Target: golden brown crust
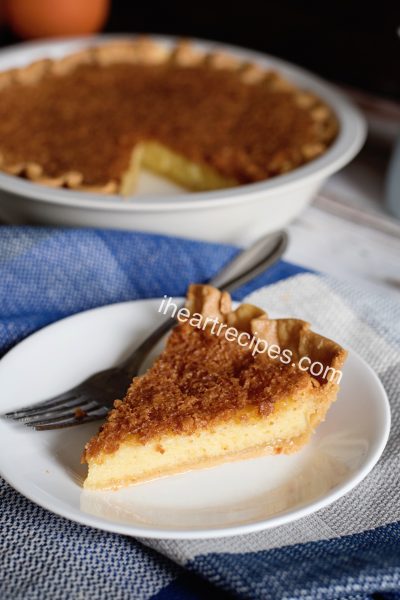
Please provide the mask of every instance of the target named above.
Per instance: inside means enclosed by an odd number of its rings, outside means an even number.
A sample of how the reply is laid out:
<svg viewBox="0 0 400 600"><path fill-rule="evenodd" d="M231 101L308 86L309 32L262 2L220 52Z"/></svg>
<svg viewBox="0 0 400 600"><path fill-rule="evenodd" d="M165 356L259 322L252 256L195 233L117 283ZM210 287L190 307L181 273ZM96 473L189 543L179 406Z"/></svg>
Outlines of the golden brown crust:
<svg viewBox="0 0 400 600"><path fill-rule="evenodd" d="M58 60L42 60L25 67L0 73L0 107L9 115L11 110L19 111L19 123L0 121L0 149L3 155L1 170L47 185L107 193L117 192L132 149L137 142L152 135L162 143L196 163L206 161L224 177L243 183L261 180L292 169L322 154L336 136L337 124L333 113L320 99L298 90L275 72L266 72L256 64L246 64L233 55L217 51L207 53L183 41L170 49L148 38L110 42L98 47L88 48ZM142 69L153 67L157 73L163 73L160 80L162 101L168 114L180 115L175 127L173 120L169 127L160 107L150 98L154 115L145 127L147 116L140 119L141 126L136 133L126 126L133 121L129 111L117 122L110 105L107 118L109 122L100 135L99 128L104 121L101 106L93 101L99 94L88 89L87 105L97 124L85 121L87 117L85 97L78 94L74 105L73 90L83 92L85 77L92 89L97 90L93 75L98 68L104 70L104 85L108 85L112 70L117 80L113 89L126 88L126 92L122 97L133 97L137 86L131 89L126 82L148 77ZM204 110L209 122L194 123L193 108L203 101L206 88L216 108L227 102L224 119L212 120L213 106L206 104ZM59 132L54 124L48 125L47 110L43 114L43 130L40 124L40 109L35 114L34 101L40 107L40 88L45 102L58 103ZM174 68L179 72L175 79L189 95L175 100L171 107L162 90L167 90ZM266 120L266 114L280 129L286 118L287 135L272 133ZM39 130L26 128L26 144L20 125L21 118L33 128L36 121ZM24 101L20 86L31 87L30 103ZM42 167L41 176L27 167L32 162ZM65 138L65 149L53 142L57 135ZM150 104L145 99L143 107L135 106L139 112ZM77 113L75 126L70 123L71 115ZM80 135L72 136L71 129L75 127ZM249 105L247 88L253 90ZM216 70L222 74L216 78L211 75ZM276 94L278 99L272 100L271 94ZM88 137L85 128L92 134Z"/></svg>
<svg viewBox="0 0 400 600"><path fill-rule="evenodd" d="M148 37L139 37L134 40L126 40L110 42L90 50L89 51L93 57L94 62L102 66L121 63L137 63L149 65L161 64L170 58L170 51L162 45L155 42Z"/></svg>
<svg viewBox="0 0 400 600"><path fill-rule="evenodd" d="M63 76L67 75L73 71L78 67L85 64L94 64L94 53L91 48L88 48L83 50L66 56L58 60L52 60L50 64L49 71L54 75L59 76Z"/></svg>
<svg viewBox="0 0 400 600"><path fill-rule="evenodd" d="M180 40L172 51L171 58L172 62L180 67L191 67L198 66L204 62L205 62L205 53L195 48L192 43L188 40Z"/></svg>
<svg viewBox="0 0 400 600"><path fill-rule="evenodd" d="M321 362L325 367L340 370L346 360L347 352L337 343L312 331L309 323L298 319L269 319L267 313L261 309L251 304L241 304L236 310L232 310L230 295L211 286L200 284L193 284L188 288L187 305L191 313L197 312L203 315L212 317L217 316L220 321L234 327L240 331L246 331L261 339L265 340L269 345L276 344L282 349L287 349L291 351L294 361L298 362L303 357L309 357L311 362ZM322 383L329 385L329 379L324 379Z"/></svg>
<svg viewBox="0 0 400 600"><path fill-rule="evenodd" d="M171 334L165 350L146 374L134 379L123 402L118 400L99 433L86 446L84 457L85 462L116 451L121 443L132 436L143 443L159 438L166 434L189 435L230 419L246 418L252 410L262 417L270 414L277 402L287 399L301 399L304 394L312 394L322 411L330 403L338 388L337 383L328 379L317 378L302 370L295 363L287 365L265 353L254 353L252 345L241 346L236 339L228 340L221 332L219 325L234 327L240 332L248 332L273 344L279 344L281 350L288 349L293 353L293 360L297 361L304 353L313 361L324 361L324 367L340 369L346 357L346 351L334 342L311 331L308 323L294 319L270 320L264 311L250 304L243 304L233 312L229 294L207 285L190 285L188 292L187 307L193 318L197 313L203 319L195 326L187 322L176 327Z"/></svg>

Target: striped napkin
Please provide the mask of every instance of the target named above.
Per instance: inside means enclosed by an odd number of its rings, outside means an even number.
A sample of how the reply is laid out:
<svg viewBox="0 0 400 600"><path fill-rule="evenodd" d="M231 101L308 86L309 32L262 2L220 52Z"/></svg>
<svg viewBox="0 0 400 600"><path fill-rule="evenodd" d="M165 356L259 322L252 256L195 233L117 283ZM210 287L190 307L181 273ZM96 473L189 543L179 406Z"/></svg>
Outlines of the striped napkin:
<svg viewBox="0 0 400 600"><path fill-rule="evenodd" d="M400 306L392 299L308 272L291 264L280 262L234 295L237 300L249 295L249 300L274 312L284 313L310 320L316 328L322 328L343 344L356 350L378 373L389 395L392 409L392 431L387 448L377 466L356 489L327 508L291 524L263 532L230 538L199 540L138 540L85 527L54 515L33 504L0 479L0 600L92 599L96 600L232 598L288 599L399 600L400 595ZM237 250L233 247L144 234L110 231L36 228L2 226L0 230L0 347L2 354L30 333L47 324L82 310L119 301L168 295L184 295L188 282L208 280Z"/></svg>

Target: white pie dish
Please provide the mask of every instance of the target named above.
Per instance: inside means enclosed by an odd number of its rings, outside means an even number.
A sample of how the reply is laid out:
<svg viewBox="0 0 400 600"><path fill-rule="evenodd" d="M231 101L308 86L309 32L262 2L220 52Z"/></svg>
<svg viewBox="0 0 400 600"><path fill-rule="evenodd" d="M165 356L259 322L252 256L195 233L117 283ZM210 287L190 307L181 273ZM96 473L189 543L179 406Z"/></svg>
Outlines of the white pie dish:
<svg viewBox="0 0 400 600"><path fill-rule="evenodd" d="M311 90L327 102L334 110L339 122L339 135L327 152L313 161L286 174L261 182L218 191L190 193L152 176L142 178L138 195L126 200L117 195L103 195L42 186L17 177L0 173L0 219L12 223L36 223L52 225L104 227L146 231L224 242L244 242L264 232L285 226L306 206L327 177L348 163L356 154L364 142L366 131L365 121L358 110L332 86L300 68L270 56L217 43L198 41L199 46L205 49L217 48L278 71L301 88ZM81 47L115 38L115 36L99 36L95 37L22 44L0 52L0 70L24 65L44 57L58 58ZM172 44L174 39L156 36L158 40L166 44Z"/></svg>

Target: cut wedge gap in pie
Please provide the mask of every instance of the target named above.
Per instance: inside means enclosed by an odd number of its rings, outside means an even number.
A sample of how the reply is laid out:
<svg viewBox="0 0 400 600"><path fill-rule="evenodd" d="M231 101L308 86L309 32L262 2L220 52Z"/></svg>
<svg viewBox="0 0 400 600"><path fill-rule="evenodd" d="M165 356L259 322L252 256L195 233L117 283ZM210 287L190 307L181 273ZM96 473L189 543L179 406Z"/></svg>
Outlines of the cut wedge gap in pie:
<svg viewBox="0 0 400 600"><path fill-rule="evenodd" d="M145 141L136 145L132 152L129 167L122 175L119 192L124 196L130 196L134 194L137 188L140 174L143 169L170 180L180 186L192 191L204 191L227 188L237 186L238 182L231 178L221 176L217 170L208 165L194 162L175 152L166 146L156 141Z"/></svg>
<svg viewBox="0 0 400 600"><path fill-rule="evenodd" d="M117 400L101 430L86 445L81 461L88 463L88 474L83 487L96 490L114 489L177 473L267 454L293 453L308 442L315 429L323 420L339 389L340 375L347 353L340 345L313 332L305 321L294 319L269 319L265 312L251 304L243 304L233 311L229 295L208 285L193 285L189 288L186 307L189 315L185 323L178 324L171 333L164 351L146 373L134 379L123 400ZM306 365L322 364L322 375L314 376L300 364L303 357L307 359Z"/></svg>
<svg viewBox="0 0 400 600"><path fill-rule="evenodd" d="M0 72L0 171L45 185L96 192L129 195L135 193L139 169L146 168L192 191L216 189L261 181L290 171L322 155L334 141L338 130L337 118L325 101L310 91L301 90L274 71L219 50L206 51L187 41L169 45L147 38L134 38L87 48L57 60L42 60L25 67Z"/></svg>

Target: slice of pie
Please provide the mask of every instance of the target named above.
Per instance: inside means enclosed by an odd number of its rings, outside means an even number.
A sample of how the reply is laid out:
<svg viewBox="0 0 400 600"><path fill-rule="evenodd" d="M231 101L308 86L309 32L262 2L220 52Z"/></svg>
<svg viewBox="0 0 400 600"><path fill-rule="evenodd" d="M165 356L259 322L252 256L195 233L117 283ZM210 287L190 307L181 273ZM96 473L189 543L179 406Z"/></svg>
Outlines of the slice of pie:
<svg viewBox="0 0 400 600"><path fill-rule="evenodd" d="M331 109L320 98L289 83L275 72L265 70L255 63L247 63L233 55L203 51L187 42L167 46L147 38L113 42L86 49L58 60L42 60L26 67L0 72L0 169L6 173L26 178L41 184L108 193L131 194L135 189L139 169L146 168L167 177L192 190L208 190L260 181L291 170L323 154L336 137L337 121Z"/></svg>
<svg viewBox="0 0 400 600"><path fill-rule="evenodd" d="M86 445L82 459L90 467L84 487L97 490L111 489L185 471L265 454L292 453L307 443L318 424L323 420L338 391L342 367L347 353L340 345L311 331L308 323L295 319L269 319L266 313L253 305L243 304L233 312L229 295L207 285L192 285L189 289L185 322L177 325L170 335L166 348L147 373L134 379L123 401L117 400L101 430Z"/></svg>

